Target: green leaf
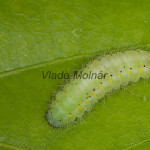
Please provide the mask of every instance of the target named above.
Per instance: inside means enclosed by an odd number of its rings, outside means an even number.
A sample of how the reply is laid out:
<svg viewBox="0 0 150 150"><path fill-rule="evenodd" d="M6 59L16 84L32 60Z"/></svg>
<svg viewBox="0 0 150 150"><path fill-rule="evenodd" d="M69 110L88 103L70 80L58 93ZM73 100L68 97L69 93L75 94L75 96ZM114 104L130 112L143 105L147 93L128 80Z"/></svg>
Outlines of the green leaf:
<svg viewBox="0 0 150 150"><path fill-rule="evenodd" d="M96 107L80 121L74 125L63 129L55 129L49 125L45 116L49 104L52 99L52 95L60 89L61 80L43 79L42 72L50 70L57 73L64 71L72 73L76 69L80 68L84 64L89 61L92 57L109 52L128 49L137 49L150 50L150 9L149 0L137 1L139 0L125 0L121 1L117 0L112 1L106 0L83 1L75 0L66 1L58 0L38 0L34 1L28 0L17 0L13 1L9 0L0 0L0 150L54 150L87 149L114 150L127 149L146 150L150 148L150 119L149 115L150 111L150 79L146 80L141 80L137 83L131 84L126 87L114 92L102 99Z"/></svg>

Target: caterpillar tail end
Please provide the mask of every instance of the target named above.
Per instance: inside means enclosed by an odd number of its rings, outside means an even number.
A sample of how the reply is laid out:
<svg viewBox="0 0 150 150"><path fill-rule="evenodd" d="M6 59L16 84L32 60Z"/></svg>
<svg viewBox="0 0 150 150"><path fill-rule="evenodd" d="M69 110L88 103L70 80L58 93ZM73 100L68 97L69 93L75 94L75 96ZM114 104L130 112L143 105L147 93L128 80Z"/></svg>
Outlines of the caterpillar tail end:
<svg viewBox="0 0 150 150"><path fill-rule="evenodd" d="M50 111L48 111L47 116L48 121L50 124L52 126L56 128L60 128L64 126L64 124L60 122L60 121L55 119Z"/></svg>

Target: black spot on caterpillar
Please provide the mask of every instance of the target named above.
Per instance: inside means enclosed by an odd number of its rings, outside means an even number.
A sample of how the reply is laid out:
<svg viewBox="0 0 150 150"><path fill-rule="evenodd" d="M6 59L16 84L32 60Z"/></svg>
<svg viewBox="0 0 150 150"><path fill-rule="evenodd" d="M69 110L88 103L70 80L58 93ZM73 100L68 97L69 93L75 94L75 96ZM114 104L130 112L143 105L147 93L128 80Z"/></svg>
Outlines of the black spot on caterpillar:
<svg viewBox="0 0 150 150"><path fill-rule="evenodd" d="M82 71L85 73L89 73L90 71L98 73L101 72L104 74L108 73L106 77L102 79L72 79L68 84L64 86L63 92L57 92L55 99L51 104L47 114L48 121L52 126L57 127L62 127L75 122L79 118L80 118L87 112L91 110L93 106L97 103L99 99L103 98L105 95L113 90L119 89L121 85L125 86L130 82L137 82L141 78L145 78L145 79L150 77L150 52L140 50L136 51L125 51L124 53L120 52L111 55L107 55L102 58L99 57L87 65Z"/></svg>

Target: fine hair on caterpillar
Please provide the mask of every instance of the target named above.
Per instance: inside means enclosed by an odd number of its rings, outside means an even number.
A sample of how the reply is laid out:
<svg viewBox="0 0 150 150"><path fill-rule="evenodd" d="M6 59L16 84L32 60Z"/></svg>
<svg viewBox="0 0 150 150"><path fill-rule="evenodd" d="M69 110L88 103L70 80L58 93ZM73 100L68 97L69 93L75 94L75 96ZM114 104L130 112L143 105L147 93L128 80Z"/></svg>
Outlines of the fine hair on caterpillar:
<svg viewBox="0 0 150 150"><path fill-rule="evenodd" d="M104 77L100 79L96 78L77 78L79 77L73 78L63 86L63 90L56 93L56 95L54 99L51 103L48 109L47 117L48 121L52 126L57 127L63 127L71 124L83 117L85 114L85 112L89 112L94 106L97 102L109 93L120 88L122 86L126 86L127 84L137 82L141 78L146 79L150 77L150 52L141 50L129 50L122 52L118 52L106 55L103 57L100 56L94 59L89 63L80 71L82 74L89 75L90 72L98 74L101 73Z"/></svg>

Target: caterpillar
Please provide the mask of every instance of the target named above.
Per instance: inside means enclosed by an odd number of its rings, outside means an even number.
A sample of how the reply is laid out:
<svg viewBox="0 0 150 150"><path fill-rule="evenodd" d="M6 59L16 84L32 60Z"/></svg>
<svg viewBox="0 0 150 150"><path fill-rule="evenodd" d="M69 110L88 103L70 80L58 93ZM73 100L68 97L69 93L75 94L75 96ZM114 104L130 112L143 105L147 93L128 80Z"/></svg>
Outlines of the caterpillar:
<svg viewBox="0 0 150 150"><path fill-rule="evenodd" d="M48 122L55 127L63 127L69 125L73 123L80 118L84 116L85 112L89 112L97 102L107 94L111 92L112 90L116 90L120 88L120 86L124 86L131 82L137 82L141 78L146 79L150 77L150 52L145 51L141 50L129 50L122 52L117 52L111 55L107 55L103 57L99 56L91 62L83 69L82 68L82 72L87 74L90 72L99 73L99 72L106 75L105 78L86 78L88 79L83 78L79 79L80 78L71 79L69 83L64 86L62 91L60 91L57 93L55 98L50 105L47 115Z"/></svg>

